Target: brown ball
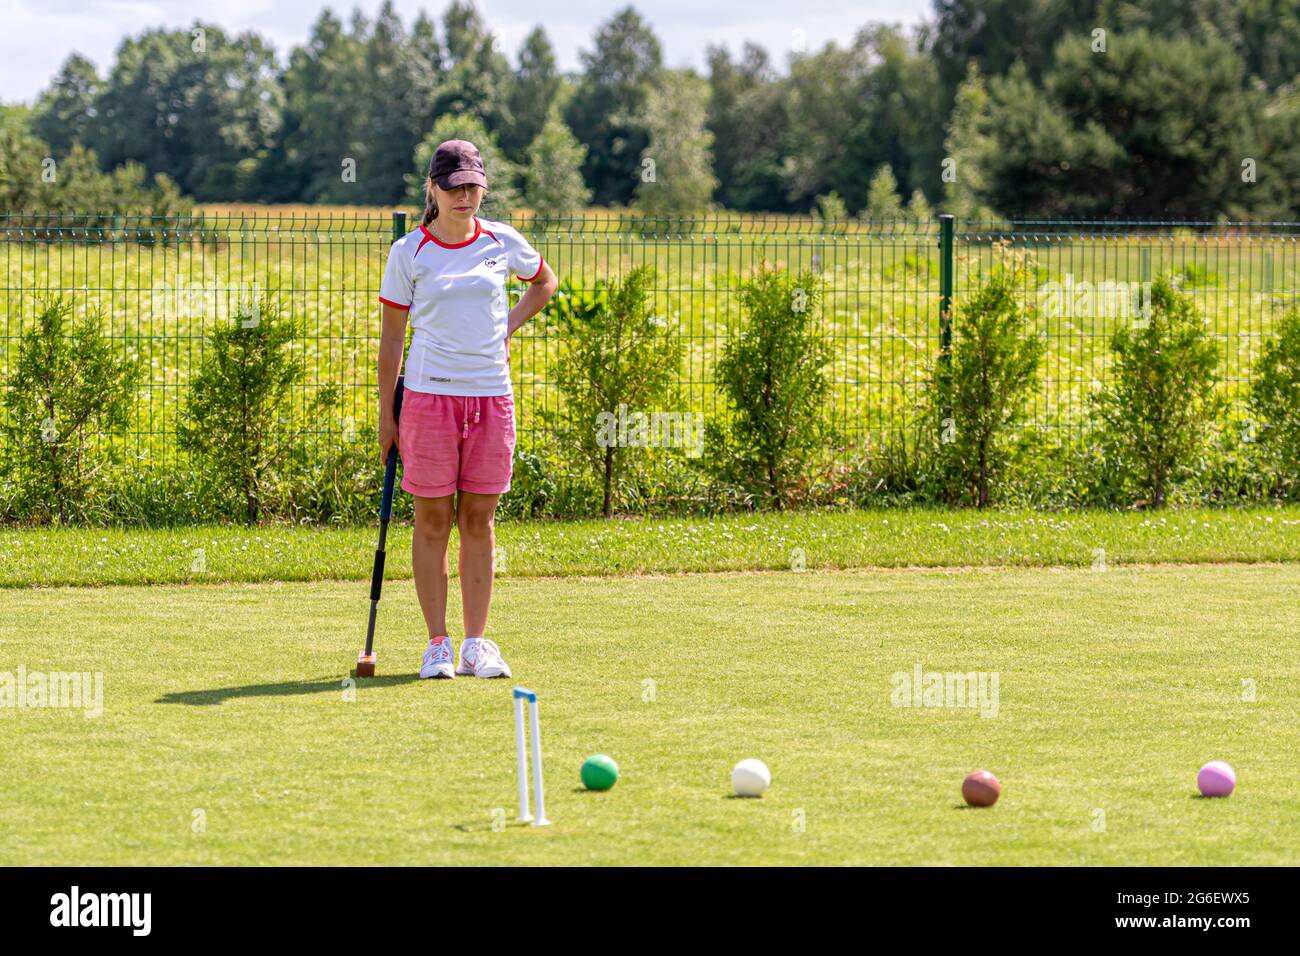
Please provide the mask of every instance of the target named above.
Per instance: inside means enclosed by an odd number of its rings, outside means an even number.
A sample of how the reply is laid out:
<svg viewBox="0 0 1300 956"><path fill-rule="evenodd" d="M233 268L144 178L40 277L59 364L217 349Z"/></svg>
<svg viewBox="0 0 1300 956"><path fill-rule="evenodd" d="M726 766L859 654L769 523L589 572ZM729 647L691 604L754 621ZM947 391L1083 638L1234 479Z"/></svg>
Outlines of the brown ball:
<svg viewBox="0 0 1300 956"><path fill-rule="evenodd" d="M972 806L981 807L992 806L1000 796L1001 788L999 781L992 773L982 770L978 770L967 775L962 784L962 796L966 803Z"/></svg>

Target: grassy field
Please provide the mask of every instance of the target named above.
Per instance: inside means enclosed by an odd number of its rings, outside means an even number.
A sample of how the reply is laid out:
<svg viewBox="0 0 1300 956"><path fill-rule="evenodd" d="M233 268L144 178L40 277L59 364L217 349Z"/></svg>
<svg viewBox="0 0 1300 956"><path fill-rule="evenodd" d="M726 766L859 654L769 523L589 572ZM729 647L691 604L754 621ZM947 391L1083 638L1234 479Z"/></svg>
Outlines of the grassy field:
<svg viewBox="0 0 1300 956"><path fill-rule="evenodd" d="M561 522L503 521L497 524L498 572L509 576L634 574L712 571L930 566L1045 566L1104 567L1141 563L1300 562L1300 506L1251 509L1186 509L1160 513L1083 511L1055 514L1029 511L865 510L738 515L701 519L632 519ZM0 529L0 588L37 586L369 579L376 530L228 526L133 530L82 528ZM410 527L395 524L389 531L387 574L391 579L410 576Z"/></svg>
<svg viewBox="0 0 1300 956"><path fill-rule="evenodd" d="M599 578L501 578L491 627L521 682L540 692L550 828L516 826L510 681L415 681L422 629L410 584L389 584L381 610L379 677L350 692L343 682L364 627L364 587L339 582L8 590L0 593L0 668L104 673L102 716L91 719L69 709L1 709L0 865L25 864L1194 864L1297 864L1300 858L1300 802L1295 789L1300 565L1079 569L827 571ZM901 707L892 698L899 676L918 668L998 676L996 709ZM769 763L775 782L760 801L730 798L728 778L733 763L751 755ZM1003 781L1003 799L989 810L962 809L957 790L965 772L990 769ZM1195 769L1211 758L1232 762L1241 783L1227 801L1195 797ZM596 751L617 759L623 779L605 795L578 789L579 762Z"/></svg>

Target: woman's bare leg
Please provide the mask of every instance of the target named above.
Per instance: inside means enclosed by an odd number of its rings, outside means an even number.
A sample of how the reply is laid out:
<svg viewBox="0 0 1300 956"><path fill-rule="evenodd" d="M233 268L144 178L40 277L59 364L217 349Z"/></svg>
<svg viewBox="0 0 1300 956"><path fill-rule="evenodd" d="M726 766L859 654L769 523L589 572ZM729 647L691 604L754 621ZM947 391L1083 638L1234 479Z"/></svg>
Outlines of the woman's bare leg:
<svg viewBox="0 0 1300 956"><path fill-rule="evenodd" d="M465 632L465 637L481 637L485 635L492 593L495 548L494 519L499 495L486 495L461 491L459 495L457 518L460 540L459 565Z"/></svg>
<svg viewBox="0 0 1300 956"><path fill-rule="evenodd" d="M446 619L449 568L448 561L448 544L451 531L454 507L454 495L435 498L415 497L415 518L412 553L414 577L419 601L431 639L447 634Z"/></svg>

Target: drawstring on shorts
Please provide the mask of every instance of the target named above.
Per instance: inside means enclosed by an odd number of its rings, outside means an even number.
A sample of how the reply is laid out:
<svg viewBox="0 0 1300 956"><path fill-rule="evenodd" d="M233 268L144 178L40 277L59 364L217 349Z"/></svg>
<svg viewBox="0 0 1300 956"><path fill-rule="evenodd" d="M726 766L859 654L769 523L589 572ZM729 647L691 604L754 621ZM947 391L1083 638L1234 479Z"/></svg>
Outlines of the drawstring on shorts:
<svg viewBox="0 0 1300 956"><path fill-rule="evenodd" d="M469 418L469 402L467 400L464 406L464 417L462 435L463 439L468 437L470 421ZM473 420L475 424L479 423L481 415L481 400L475 397L475 408Z"/></svg>

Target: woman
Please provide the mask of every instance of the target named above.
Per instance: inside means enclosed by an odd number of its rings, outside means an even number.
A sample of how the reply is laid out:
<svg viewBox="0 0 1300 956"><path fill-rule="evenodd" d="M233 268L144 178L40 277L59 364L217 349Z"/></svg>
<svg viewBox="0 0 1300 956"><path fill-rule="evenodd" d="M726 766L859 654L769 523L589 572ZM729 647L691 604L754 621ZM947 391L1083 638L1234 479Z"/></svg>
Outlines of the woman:
<svg viewBox="0 0 1300 956"><path fill-rule="evenodd" d="M511 677L511 672L495 642L485 638L493 581L495 511L499 497L509 489L515 436L514 409L508 363L509 336L547 304L559 282L536 250L511 226L475 216L488 185L479 150L469 142L451 139L436 148L426 180L426 208L421 226L392 244L381 287L383 318L379 355L379 440L382 461L395 441L404 466L401 487L414 496L413 572L429 637L420 668L420 678ZM453 669L454 650L446 624L449 540L454 517L460 540L459 572L462 597L464 634L458 665ZM392 411L408 316L414 332L405 364L404 394L399 428ZM512 274L531 286L509 311L506 284Z"/></svg>

